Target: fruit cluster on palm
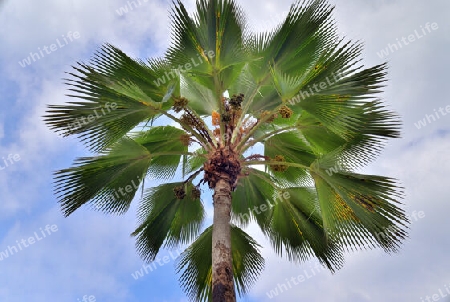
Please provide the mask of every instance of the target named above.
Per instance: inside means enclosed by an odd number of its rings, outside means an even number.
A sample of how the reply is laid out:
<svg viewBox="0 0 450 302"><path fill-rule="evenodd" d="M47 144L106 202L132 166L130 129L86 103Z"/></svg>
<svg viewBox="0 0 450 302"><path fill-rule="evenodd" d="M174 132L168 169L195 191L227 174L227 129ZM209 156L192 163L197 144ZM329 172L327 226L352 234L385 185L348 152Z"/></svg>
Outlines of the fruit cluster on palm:
<svg viewBox="0 0 450 302"><path fill-rule="evenodd" d="M261 33L249 33L242 11L233 0L198 0L196 13L192 18L178 0L172 11L172 42L164 57L145 61L131 59L113 45L105 44L89 64L78 63L67 82L74 97L82 100L62 105L50 105L44 121L54 130L79 137L97 156L78 158L73 167L55 172L56 192L64 214L68 216L84 204L90 204L107 213L124 214L138 191L137 181L143 188L146 175L164 181L180 180L145 189L138 210L139 225L133 234L137 239L137 250L146 262L154 260L160 249L189 244L178 263L182 286L192 300L235 301L235 287L240 295L246 292L265 266L257 243L241 229L253 221L258 225L277 253L295 262L315 257L332 271L342 266L344 250L380 247L387 252L394 252L406 234L407 217L398 206L402 193L392 178L359 174L354 171L371 162L380 151L386 139L399 136L399 122L395 114L386 109L376 96L385 81L385 63L365 69L358 63L362 45L339 39L331 17L332 7L324 0L302 1L292 5L285 21L272 31ZM214 216L212 225L203 230L205 210L201 199L213 189ZM72 127L78 121L114 102L115 109ZM175 126L154 126L157 122L170 123ZM328 172L338 164L340 171Z"/></svg>

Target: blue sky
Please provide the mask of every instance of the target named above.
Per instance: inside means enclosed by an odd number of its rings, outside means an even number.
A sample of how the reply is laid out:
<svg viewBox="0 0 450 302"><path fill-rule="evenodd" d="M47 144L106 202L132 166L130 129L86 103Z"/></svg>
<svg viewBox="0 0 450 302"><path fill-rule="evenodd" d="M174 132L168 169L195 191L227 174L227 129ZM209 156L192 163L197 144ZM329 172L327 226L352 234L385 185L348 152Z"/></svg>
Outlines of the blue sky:
<svg viewBox="0 0 450 302"><path fill-rule="evenodd" d="M127 12L123 9L131 3L122 0L74 1L44 0L40 1L0 0L0 258L0 301L81 301L86 294L98 301L118 302L127 301L187 301L179 286L173 260L168 251L162 251L160 257L163 264L136 280L132 275L144 265L137 254L130 233L136 228L135 203L127 214L120 216L108 216L85 207L80 209L68 218L63 217L53 194L52 171L69 167L75 158L89 154L82 144L72 138L63 138L50 131L43 123L42 118L47 104L60 104L69 101L62 79L76 61L87 61L102 43L108 42L120 48L132 57L145 58L161 55L170 42L168 1L141 0ZM450 1L436 0L431 3L417 0L402 0L367 2L354 0L344 1L332 0L336 7L334 15L340 34L354 40L364 40L363 63L368 67L388 60L389 65L388 84L382 96L390 108L398 112L403 120L402 138L390 142L380 158L361 172L391 176L400 179L406 194L404 208L413 221L408 239L398 254L388 255L379 250L347 253L345 266L334 275L315 268L316 261L295 265L275 255L261 233L252 225L246 230L263 246L262 253L266 260L266 268L249 294L240 301L397 301L427 301L426 296L434 297L435 301L450 301L445 294L450 285L449 261L450 241L448 234L450 151L450 114L445 111L450 102L446 89L448 84L450 33ZM288 9L291 2L286 0L272 1L238 1L243 7L253 28L260 30L275 26ZM288 284L289 278L304 275L305 281L269 298L267 293ZM422 31L428 23L437 25L425 35ZM29 66L25 61L29 55L41 51L43 55L29 59ZM184 1L192 11L195 1ZM205 200L209 214L211 201L208 196ZM157 184L155 180L149 179L147 184Z"/></svg>

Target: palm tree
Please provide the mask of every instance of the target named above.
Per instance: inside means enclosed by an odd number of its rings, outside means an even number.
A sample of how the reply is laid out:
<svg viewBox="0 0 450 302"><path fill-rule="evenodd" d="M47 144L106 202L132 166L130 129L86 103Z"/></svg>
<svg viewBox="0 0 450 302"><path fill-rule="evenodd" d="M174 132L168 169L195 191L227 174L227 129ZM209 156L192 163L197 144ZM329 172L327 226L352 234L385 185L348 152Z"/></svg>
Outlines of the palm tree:
<svg viewBox="0 0 450 302"><path fill-rule="evenodd" d="M332 272L343 265L343 251L379 247L388 252L395 252L406 235L408 220L398 203L403 193L394 180L388 177L358 174L354 171L375 159L388 138L400 137L398 117L386 108L377 96L385 81L386 64L365 68L360 63L361 43L345 42L338 37L331 15L333 8L324 0L308 0L293 4L284 22L272 31L261 33L249 33L242 9L232 0L198 0L195 14L192 18L179 0L174 4L172 12L172 42L164 57L145 61L132 59L111 44L104 45L89 64L78 63L69 75L70 96L81 100L61 105L50 105L45 120L50 128L65 135L76 135L96 156L78 158L73 167L55 172L55 190L64 215L67 216L86 203L106 213L124 214L147 176L162 180L164 184L143 190L138 211L139 224L135 232L137 250L145 261L153 261L160 250L190 243L177 262L181 285L191 299L197 301L236 301L235 289L241 295L246 293L264 267L259 244L241 229L253 221L257 224L278 254L296 263L315 257ZM212 225L204 229L205 211L201 199L210 188L213 192L214 217Z"/></svg>

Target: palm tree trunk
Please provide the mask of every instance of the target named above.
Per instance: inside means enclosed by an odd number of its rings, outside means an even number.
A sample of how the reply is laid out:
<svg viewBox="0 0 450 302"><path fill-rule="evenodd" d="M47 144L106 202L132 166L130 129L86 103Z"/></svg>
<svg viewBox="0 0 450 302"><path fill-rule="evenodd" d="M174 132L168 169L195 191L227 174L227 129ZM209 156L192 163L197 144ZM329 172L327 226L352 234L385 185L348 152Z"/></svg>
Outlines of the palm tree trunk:
<svg viewBox="0 0 450 302"><path fill-rule="evenodd" d="M212 239L212 302L235 302L236 298L233 279L232 253L231 246L231 229L230 225L231 213L231 187L227 180L220 179L217 183L215 187L213 199L214 203L214 213Z"/></svg>

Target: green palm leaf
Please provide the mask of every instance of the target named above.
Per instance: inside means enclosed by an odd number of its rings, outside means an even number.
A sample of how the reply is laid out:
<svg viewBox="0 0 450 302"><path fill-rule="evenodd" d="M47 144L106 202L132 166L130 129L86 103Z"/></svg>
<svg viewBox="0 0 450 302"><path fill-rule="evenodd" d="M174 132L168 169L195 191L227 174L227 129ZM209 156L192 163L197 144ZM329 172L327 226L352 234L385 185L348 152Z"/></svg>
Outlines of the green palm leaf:
<svg viewBox="0 0 450 302"><path fill-rule="evenodd" d="M347 71L343 70L333 70L331 63L324 63L329 65L324 71L317 75L310 81L304 83L297 96L289 100L288 103L294 111L299 111L303 110L309 113L315 117L330 130L335 133L344 138L348 138L359 132L362 127L366 126L368 119L365 114L372 111L380 116L372 123L383 121L384 127L389 127L392 114L383 109L377 101L365 101L365 99L371 99L373 94L380 92L381 84L384 80L385 70L386 66L383 64L355 73L342 76ZM349 48L344 50L331 60L351 60L344 57L353 57L353 52L359 53L359 48ZM373 130L379 130L381 125L377 125ZM341 63L336 65L342 67ZM341 74L337 78L336 74Z"/></svg>
<svg viewBox="0 0 450 302"><path fill-rule="evenodd" d="M254 37L250 41L256 57L261 57L261 60L255 61L252 65L252 72L259 81L264 79L267 75L269 71L268 64L273 64L285 72L289 72L293 71L297 74L302 74L306 72L316 60L317 52L321 50L322 44L334 36L334 31L328 27L329 20L328 18L332 10L326 1L318 0L316 1L300 1L291 6L291 8L284 22L272 32L265 34L260 34Z"/></svg>
<svg viewBox="0 0 450 302"><path fill-rule="evenodd" d="M324 227L317 201L317 196L315 190L310 188L293 187L284 189L274 201L267 215L268 219L265 225L262 225L262 230L269 238L276 252L281 255L285 252L289 260L300 261L305 261L314 256L318 258L321 263L325 265L332 271L342 266L343 262L343 250L336 241L328 236L327 231ZM282 198L281 196L287 196L290 198Z"/></svg>
<svg viewBox="0 0 450 302"><path fill-rule="evenodd" d="M167 58L176 65L183 65L195 58L203 58L202 63L192 68L189 73L194 76L194 80L214 91L215 95L215 100L219 101L221 96L218 92L223 92L236 78L245 64L247 57L243 47L243 38L244 18L241 9L231 0L212 1L200 0L197 4L197 13L193 19L188 14L182 3L178 0L173 12L172 18L175 34L173 44L167 52ZM221 86L213 89L217 83ZM207 55L210 51L212 55ZM217 107L221 106L217 102Z"/></svg>
<svg viewBox="0 0 450 302"><path fill-rule="evenodd" d="M198 234L205 215L205 212L201 200L191 191L195 188L191 184L178 182L180 183L168 183L147 190L145 195L142 199L138 211L138 216L140 223L139 227L131 234L137 237L136 242L137 249L142 258L146 261L153 261L162 246L172 248L180 244L185 244L194 239ZM178 190L178 194L182 194L180 190L184 191L185 196L177 196L174 190Z"/></svg>
<svg viewBox="0 0 450 302"><path fill-rule="evenodd" d="M281 155L287 163L292 163L299 164L301 167L288 167L283 171L277 171L276 169L270 168L271 173L276 177L278 181L288 184L305 184L310 178L305 168L309 167L314 161L316 157L306 143L294 132L287 132L278 134L267 139L264 145L264 155L274 160L276 157Z"/></svg>
<svg viewBox="0 0 450 302"><path fill-rule="evenodd" d="M177 266L178 272L183 271L180 278L181 285L192 301L211 301L211 282L212 256L212 226L210 226L183 253ZM231 225L231 238L233 266L233 274L236 281L235 285L240 296L247 293L250 287L264 268L264 260L258 250L259 245L251 237L238 227Z"/></svg>
<svg viewBox="0 0 450 302"><path fill-rule="evenodd" d="M188 146L182 142L182 138L187 132L172 126L159 126L157 127L153 127L147 131L136 134L134 140L147 149L152 155L152 160L148 172L152 177L160 179L169 179L173 177L181 161L181 157L188 155Z"/></svg>
<svg viewBox="0 0 450 302"><path fill-rule="evenodd" d="M122 214L128 209L141 181L145 176L150 165L151 161L151 153L141 145L129 138L122 138L101 156L79 158L74 167L55 172L55 191L61 204L62 210L65 216L69 215L82 205L90 201L96 208L108 213L115 213Z"/></svg>
<svg viewBox="0 0 450 302"><path fill-rule="evenodd" d="M275 189L278 185L274 179L267 173L255 169L249 168L243 174L249 174L239 180L237 188L232 194L232 218L241 225L246 226L254 217L261 225L266 219L266 211L270 205L268 202L274 199Z"/></svg>
<svg viewBox="0 0 450 302"><path fill-rule="evenodd" d="M181 81L181 95L189 100L189 107L200 115L211 115L213 110L218 110L219 106L214 96L214 92L208 88L200 84L195 81L194 77L188 76L182 76Z"/></svg>
<svg viewBox="0 0 450 302"><path fill-rule="evenodd" d="M383 108L378 101L369 102L358 108L359 122L358 131L346 138L344 138L334 132L316 118L304 111L297 121L297 126L302 136L308 143L314 153L321 156L326 154L329 161L339 162L342 161L354 168L364 166L374 159L382 149L387 138L394 137L399 137L399 128L400 124L395 114Z"/></svg>
<svg viewBox="0 0 450 302"><path fill-rule="evenodd" d="M172 81L165 83L159 82L162 80L166 81L168 68L166 63L160 60L149 61L148 66L140 61L134 61L112 45L106 44L92 61L90 66L80 63L78 67L73 67L77 73L70 73L74 79L68 79L67 83L75 94L69 96L83 99L83 102L71 102L65 105L49 105L48 113L45 117L45 122L53 129L66 135L78 135L85 144L93 151L100 151L106 148L122 137L129 131L142 122L161 115L161 110L166 110L170 108L171 102L162 102L169 92L173 94L179 92L179 84L176 76Z"/></svg>
<svg viewBox="0 0 450 302"><path fill-rule="evenodd" d="M351 172L341 171L334 173L330 176L320 165L320 161L314 164L311 174L314 179L318 195L320 208L325 226L332 236L340 239L347 248L356 249L380 246L387 252L394 252L398 250L400 241L406 237L406 227L408 220L403 211L395 204L401 204L397 199L402 197L402 193L397 186L394 180L386 177L356 174Z"/></svg>

